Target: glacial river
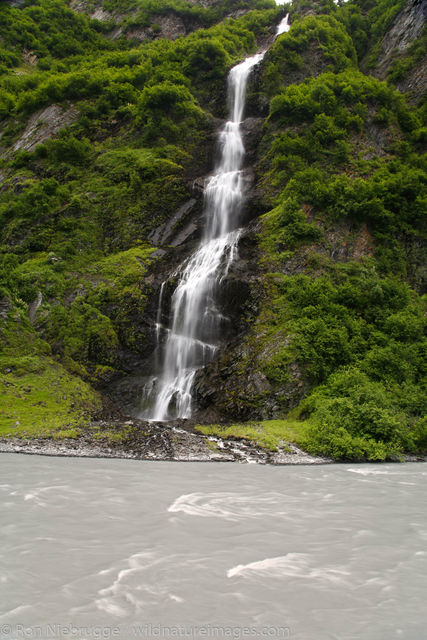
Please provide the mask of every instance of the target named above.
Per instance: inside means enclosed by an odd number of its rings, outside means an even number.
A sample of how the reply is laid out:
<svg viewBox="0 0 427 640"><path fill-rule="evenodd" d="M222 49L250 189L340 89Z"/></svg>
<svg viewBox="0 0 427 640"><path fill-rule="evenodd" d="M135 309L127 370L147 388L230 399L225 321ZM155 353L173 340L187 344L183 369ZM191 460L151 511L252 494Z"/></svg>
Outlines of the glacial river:
<svg viewBox="0 0 427 640"><path fill-rule="evenodd" d="M0 453L0 638L121 638L244 638L308 640L338 639L343 640L420 640L427 637L427 523L426 502L427 464L291 466L285 467L206 463L171 463L118 460L55 458Z"/></svg>

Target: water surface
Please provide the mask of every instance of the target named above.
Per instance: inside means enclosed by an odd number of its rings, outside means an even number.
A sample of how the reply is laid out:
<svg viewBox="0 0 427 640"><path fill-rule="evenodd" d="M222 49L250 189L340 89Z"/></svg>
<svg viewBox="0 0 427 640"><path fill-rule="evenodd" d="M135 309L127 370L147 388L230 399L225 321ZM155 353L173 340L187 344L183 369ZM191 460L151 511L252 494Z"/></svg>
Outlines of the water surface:
<svg viewBox="0 0 427 640"><path fill-rule="evenodd" d="M185 637L262 637L307 640L392 639L419 640L427 636L426 594L427 590L427 519L425 507L427 464L383 465L327 465L319 467L269 467L253 465L149 462L121 460L79 459L0 454L1 545L0 602L0 638L25 637L19 625L31 626L36 637ZM88 627L87 635L66 635L65 626ZM48 626L56 625L56 636Z"/></svg>

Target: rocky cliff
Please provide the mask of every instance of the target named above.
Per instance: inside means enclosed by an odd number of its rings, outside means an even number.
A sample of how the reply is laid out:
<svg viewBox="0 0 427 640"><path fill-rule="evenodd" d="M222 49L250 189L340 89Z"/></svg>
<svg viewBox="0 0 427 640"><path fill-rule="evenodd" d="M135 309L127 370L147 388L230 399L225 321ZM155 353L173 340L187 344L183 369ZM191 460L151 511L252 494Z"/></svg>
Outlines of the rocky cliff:
<svg viewBox="0 0 427 640"><path fill-rule="evenodd" d="M422 418L422 312L420 295L424 281L422 225L423 211L425 125L423 107L425 51L424 3L383 0L378 7L356 0L339 7L331 2L294 2L290 10L292 28L273 42L276 24L288 9L269 0L237 1L151 2L64 3L42 0L38 3L2 4L0 131L3 156L0 172L2 353L0 363L3 405L0 410L0 432L6 435L75 434L92 420L107 416L120 420L138 415L142 384L154 367L160 286L165 283L161 323L167 327L170 300L179 266L196 246L203 227L203 184L215 161L217 132L226 113L225 94L227 70L246 55L268 45L268 53L251 78L244 124L247 192L239 251L220 292L219 305L228 321L218 358L198 373L195 385L195 421L227 424L234 420L296 419L309 451L339 457L381 459L423 449L427 439Z"/></svg>

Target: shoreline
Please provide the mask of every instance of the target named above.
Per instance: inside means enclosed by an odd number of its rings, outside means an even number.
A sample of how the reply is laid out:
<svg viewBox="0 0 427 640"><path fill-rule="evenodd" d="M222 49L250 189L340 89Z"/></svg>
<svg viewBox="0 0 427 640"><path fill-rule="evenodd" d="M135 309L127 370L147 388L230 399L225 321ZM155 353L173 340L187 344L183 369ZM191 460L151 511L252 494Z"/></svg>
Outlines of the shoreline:
<svg viewBox="0 0 427 640"><path fill-rule="evenodd" d="M333 463L332 459L312 456L290 442L275 450L266 449L246 439L232 438L223 439L216 436L207 436L197 433L190 427L157 425L152 423L141 423L137 421L129 421L117 429L118 425L110 423L96 423L76 437L57 440L53 437L28 436L0 438L0 453L20 453L24 454L63 457L104 458L162 461L197 462L228 462L277 465L320 464Z"/></svg>
<svg viewBox="0 0 427 640"><path fill-rule="evenodd" d="M221 437L217 435L205 435L195 430L193 424L181 421L166 425L162 423L150 423L138 420L123 421L98 421L80 429L78 435L56 438L54 433L34 436L23 434L19 436L0 437L0 453L11 453L52 457L121 459L149 461L200 462L230 462L242 464L256 464L277 466L290 465L316 465L350 463L359 464L399 463L408 462L427 462L427 456L405 455L403 460L369 461L335 460L331 458L311 455L292 443L284 440L277 449L269 449L249 439L242 437Z"/></svg>

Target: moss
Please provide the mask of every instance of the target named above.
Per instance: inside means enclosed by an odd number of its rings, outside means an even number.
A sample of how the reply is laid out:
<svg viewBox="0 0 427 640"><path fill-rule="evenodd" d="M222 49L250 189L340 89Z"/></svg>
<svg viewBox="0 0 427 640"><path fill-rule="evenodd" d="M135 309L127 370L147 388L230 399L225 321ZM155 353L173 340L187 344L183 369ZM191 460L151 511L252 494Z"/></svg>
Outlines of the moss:
<svg viewBox="0 0 427 640"><path fill-rule="evenodd" d="M9 357L7 369L1 367L0 380L0 436L5 437L17 437L21 438L53 435L59 438L76 437L79 427L86 425L92 416L101 409L100 396L78 377L70 375L60 364L53 362L50 358L33 358L33 364L29 371L23 372L19 367L23 362L15 364ZM34 371L34 362L37 361L37 367ZM4 373L11 368L11 373Z"/></svg>
<svg viewBox="0 0 427 640"><path fill-rule="evenodd" d="M231 438L240 438L248 440L261 447L272 450L276 450L280 448L286 448L286 444L290 443L298 445L304 440L304 436L307 430L307 423L300 421L288 419L290 420L270 420L258 422L250 422L242 424L235 424L230 426L214 425L196 425L196 430L205 435L217 436L224 439Z"/></svg>
<svg viewBox="0 0 427 640"><path fill-rule="evenodd" d="M85 275L89 277L93 274L100 277L113 287L122 288L138 283L146 272L149 262L150 256L155 249L147 244L140 244L140 245L122 252L115 253L104 258L88 266L85 270Z"/></svg>

